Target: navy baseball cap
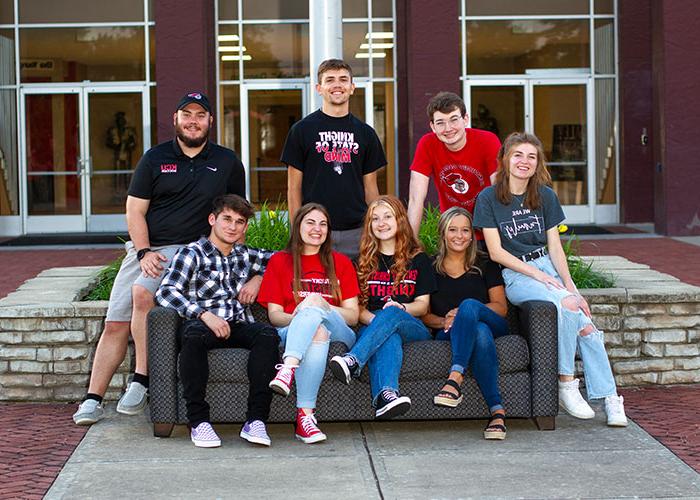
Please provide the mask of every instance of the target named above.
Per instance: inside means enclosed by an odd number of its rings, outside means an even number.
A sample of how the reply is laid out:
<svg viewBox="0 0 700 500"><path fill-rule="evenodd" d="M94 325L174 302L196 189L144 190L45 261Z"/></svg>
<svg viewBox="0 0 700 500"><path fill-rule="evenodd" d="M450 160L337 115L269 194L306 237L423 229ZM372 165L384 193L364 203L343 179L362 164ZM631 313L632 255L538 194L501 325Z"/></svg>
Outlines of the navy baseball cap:
<svg viewBox="0 0 700 500"><path fill-rule="evenodd" d="M211 113L210 105L207 96L202 93L198 92L189 92L181 98L177 106L177 110L181 110L189 104L194 103L198 104L207 111Z"/></svg>

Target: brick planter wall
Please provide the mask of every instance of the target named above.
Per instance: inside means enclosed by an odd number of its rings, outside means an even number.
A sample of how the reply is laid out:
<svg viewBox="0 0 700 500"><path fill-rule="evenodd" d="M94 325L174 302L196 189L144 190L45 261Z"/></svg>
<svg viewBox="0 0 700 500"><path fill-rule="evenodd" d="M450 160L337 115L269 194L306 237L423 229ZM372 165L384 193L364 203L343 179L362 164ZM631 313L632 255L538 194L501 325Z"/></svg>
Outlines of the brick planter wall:
<svg viewBox="0 0 700 500"><path fill-rule="evenodd" d="M86 390L95 348L103 326L107 302L76 302L94 279L99 268L65 268L44 271L36 278L25 283L19 290L0 301L0 400L21 401L75 401L81 399ZM605 341L618 385L669 384L700 382L700 288L685 284L672 277L619 257L596 257L595 266L615 276L617 288L581 291L589 302L597 325L605 332ZM106 398L115 400L125 385L132 366L133 351L130 347L127 357L112 380Z"/></svg>

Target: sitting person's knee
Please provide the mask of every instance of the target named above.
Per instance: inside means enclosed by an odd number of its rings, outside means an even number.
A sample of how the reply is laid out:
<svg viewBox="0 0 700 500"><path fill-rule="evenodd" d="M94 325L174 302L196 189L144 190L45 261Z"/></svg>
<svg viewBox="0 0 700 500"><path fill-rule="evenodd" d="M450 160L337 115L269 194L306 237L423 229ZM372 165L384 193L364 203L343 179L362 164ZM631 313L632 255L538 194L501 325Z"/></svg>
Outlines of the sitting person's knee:
<svg viewBox="0 0 700 500"><path fill-rule="evenodd" d="M134 309L150 309L155 306L154 298L154 294L147 289L139 285L134 285L132 288L132 294Z"/></svg>
<svg viewBox="0 0 700 500"><path fill-rule="evenodd" d="M569 295L561 300L561 305L565 308L571 311L578 311L579 307L579 302L578 298L573 295Z"/></svg>
<svg viewBox="0 0 700 500"><path fill-rule="evenodd" d="M320 325L317 329L312 339L312 341L319 342L324 342L328 340L329 338L329 333L327 329L322 325Z"/></svg>

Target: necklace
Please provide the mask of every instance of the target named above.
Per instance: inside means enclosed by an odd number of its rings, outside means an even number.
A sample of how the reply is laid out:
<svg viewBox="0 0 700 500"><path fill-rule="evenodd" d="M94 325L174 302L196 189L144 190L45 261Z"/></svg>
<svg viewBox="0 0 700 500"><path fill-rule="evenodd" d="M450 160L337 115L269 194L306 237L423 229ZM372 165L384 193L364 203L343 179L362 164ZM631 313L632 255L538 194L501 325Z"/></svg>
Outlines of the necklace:
<svg viewBox="0 0 700 500"><path fill-rule="evenodd" d="M381 261L382 265L388 270L386 271L390 271L391 267L390 263L387 262L387 257L383 254L380 251L379 254Z"/></svg>
<svg viewBox="0 0 700 500"><path fill-rule="evenodd" d="M525 193L521 194L516 194L512 193L512 195L516 202L519 203L521 209L522 208L524 207L525 196Z"/></svg>

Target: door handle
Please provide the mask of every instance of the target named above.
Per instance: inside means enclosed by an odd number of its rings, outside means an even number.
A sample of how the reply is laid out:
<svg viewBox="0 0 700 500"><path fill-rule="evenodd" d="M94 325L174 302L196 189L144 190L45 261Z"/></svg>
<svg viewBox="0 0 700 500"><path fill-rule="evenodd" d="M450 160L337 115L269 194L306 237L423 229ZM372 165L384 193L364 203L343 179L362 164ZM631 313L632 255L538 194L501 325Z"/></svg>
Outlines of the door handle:
<svg viewBox="0 0 700 500"><path fill-rule="evenodd" d="M80 177L83 173L84 161L81 157L77 157L76 160L76 176Z"/></svg>

